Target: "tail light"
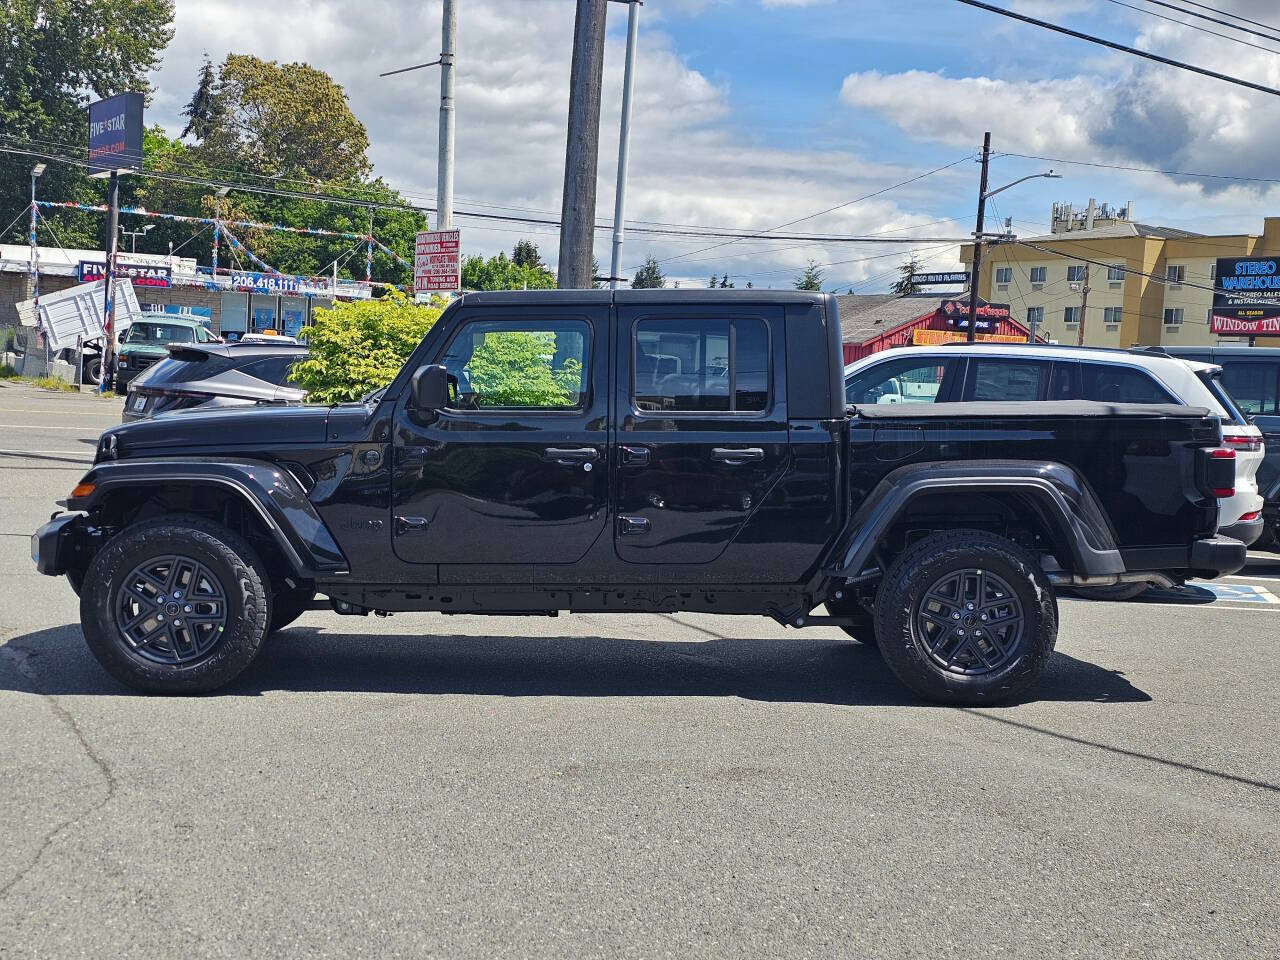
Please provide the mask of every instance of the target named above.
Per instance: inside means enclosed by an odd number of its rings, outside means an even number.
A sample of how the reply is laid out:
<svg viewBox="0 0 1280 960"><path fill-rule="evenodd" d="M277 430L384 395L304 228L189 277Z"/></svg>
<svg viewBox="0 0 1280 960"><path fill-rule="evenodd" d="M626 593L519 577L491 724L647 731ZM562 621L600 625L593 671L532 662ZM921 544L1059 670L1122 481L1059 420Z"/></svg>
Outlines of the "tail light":
<svg viewBox="0 0 1280 960"><path fill-rule="evenodd" d="M1239 517L1239 522L1250 522L1258 519L1261 515L1261 511L1249 511Z"/></svg>
<svg viewBox="0 0 1280 960"><path fill-rule="evenodd" d="M1236 450L1228 447L1201 448L1201 478L1200 488L1212 496L1220 499L1231 498L1235 492Z"/></svg>
<svg viewBox="0 0 1280 960"><path fill-rule="evenodd" d="M1230 434L1222 436L1223 443L1232 449L1241 452L1258 452L1264 447L1261 437L1244 434Z"/></svg>

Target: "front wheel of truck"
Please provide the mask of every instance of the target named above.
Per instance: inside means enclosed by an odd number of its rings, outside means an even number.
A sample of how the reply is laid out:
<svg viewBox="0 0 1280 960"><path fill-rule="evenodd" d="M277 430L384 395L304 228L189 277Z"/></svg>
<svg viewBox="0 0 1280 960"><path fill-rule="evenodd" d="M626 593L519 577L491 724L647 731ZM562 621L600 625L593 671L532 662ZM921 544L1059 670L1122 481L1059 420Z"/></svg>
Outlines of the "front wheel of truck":
<svg viewBox="0 0 1280 960"><path fill-rule="evenodd" d="M880 651L893 673L914 692L933 702L958 705L983 705L1015 699L1037 681L1053 651L1057 633L1057 615L1054 591L1033 555L1010 540L979 530L959 530L936 533L912 545L891 565L877 592L875 619Z"/></svg>
<svg viewBox="0 0 1280 960"><path fill-rule="evenodd" d="M147 693L202 693L221 687L239 675L258 654L267 631L269 607L267 577L261 559L240 536L220 525L195 516L149 520L124 529L96 554L86 574L81 595L81 625L90 650L108 672L126 685Z"/></svg>

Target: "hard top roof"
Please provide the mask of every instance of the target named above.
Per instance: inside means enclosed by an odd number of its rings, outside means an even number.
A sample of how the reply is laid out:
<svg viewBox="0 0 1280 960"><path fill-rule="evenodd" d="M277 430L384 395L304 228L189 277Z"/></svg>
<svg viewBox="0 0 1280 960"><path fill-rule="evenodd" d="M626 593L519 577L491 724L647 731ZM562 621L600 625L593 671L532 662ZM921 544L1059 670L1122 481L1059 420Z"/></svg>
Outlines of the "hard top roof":
<svg viewBox="0 0 1280 960"><path fill-rule="evenodd" d="M733 289L727 290L704 288L659 288L635 290L532 290L467 292L461 299L467 304L487 305L504 304L587 304L615 302L619 304L638 303L712 304L729 302L748 303L821 303L828 294L806 291L775 289Z"/></svg>

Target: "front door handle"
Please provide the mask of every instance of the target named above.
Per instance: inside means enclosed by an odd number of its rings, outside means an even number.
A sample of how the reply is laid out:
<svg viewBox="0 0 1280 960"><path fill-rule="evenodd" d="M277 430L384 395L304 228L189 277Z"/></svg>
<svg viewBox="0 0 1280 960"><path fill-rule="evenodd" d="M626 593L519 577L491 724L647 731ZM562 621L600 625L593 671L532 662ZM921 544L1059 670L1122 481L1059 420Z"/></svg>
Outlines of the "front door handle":
<svg viewBox="0 0 1280 960"><path fill-rule="evenodd" d="M562 465L574 465L594 461L599 455L598 449L592 447L566 448L549 447L544 450L544 458Z"/></svg>
<svg viewBox="0 0 1280 960"><path fill-rule="evenodd" d="M737 449L733 448L723 448L717 447L712 450L711 459L716 462L720 462L729 465L740 465L747 462L764 460L765 455L764 450L758 447L744 448Z"/></svg>

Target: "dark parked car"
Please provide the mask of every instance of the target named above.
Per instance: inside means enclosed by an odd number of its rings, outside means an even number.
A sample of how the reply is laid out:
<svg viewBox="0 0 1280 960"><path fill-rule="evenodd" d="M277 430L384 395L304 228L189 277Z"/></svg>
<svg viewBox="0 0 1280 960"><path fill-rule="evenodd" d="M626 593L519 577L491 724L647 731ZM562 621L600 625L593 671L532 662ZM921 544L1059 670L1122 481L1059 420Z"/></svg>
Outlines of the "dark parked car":
<svg viewBox="0 0 1280 960"><path fill-rule="evenodd" d="M38 571L66 577L81 596L81 623L88 646L112 676L145 691L208 691L227 683L252 664L269 632L287 625L323 595L339 615L402 611L511 615L598 612L757 614L789 627L836 626L879 648L891 671L918 695L945 703L980 704L1015 698L1031 688L1053 653L1058 623L1056 587L1232 574L1246 562L1244 544L1216 534L1218 498L1233 496L1236 452L1222 445L1219 420L1205 409L1168 403L1035 402L873 405L846 410L835 297L797 291L656 290L468 293L448 306L390 384L355 403L247 408L170 416L117 426L101 436L93 466L31 543Z"/></svg>
<svg viewBox="0 0 1280 960"><path fill-rule="evenodd" d="M1212 363L1222 367L1222 382L1237 406L1261 431L1265 445L1265 457L1257 472L1257 486L1264 499L1264 532L1256 545L1260 548L1277 549L1280 545L1277 533L1280 528L1280 348L1237 346L1217 346L1213 347L1166 347L1163 351L1180 358Z"/></svg>
<svg viewBox="0 0 1280 960"><path fill-rule="evenodd" d="M288 383L288 376L294 364L308 355L306 346L279 344L264 345L185 344L171 347L167 358L149 367L131 383L122 417L123 423L182 410L204 410L245 405L301 403L305 400L305 391Z"/></svg>

